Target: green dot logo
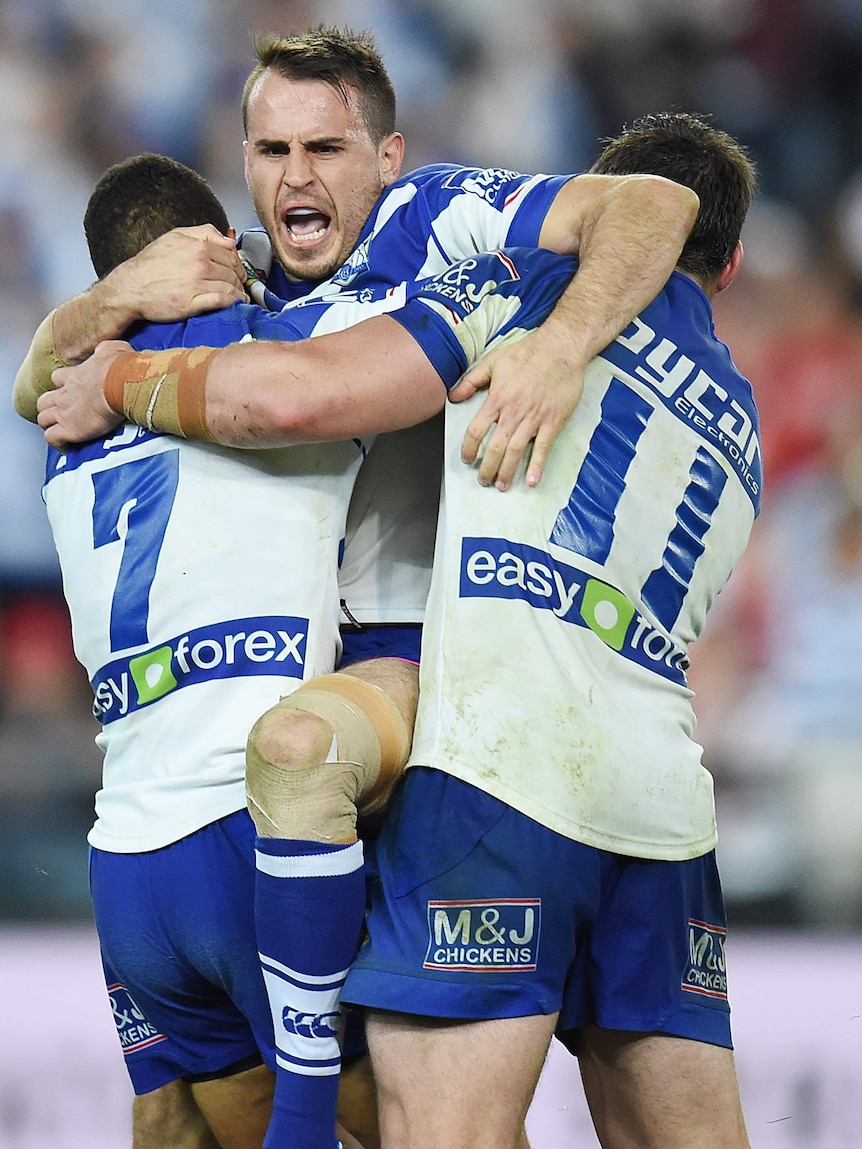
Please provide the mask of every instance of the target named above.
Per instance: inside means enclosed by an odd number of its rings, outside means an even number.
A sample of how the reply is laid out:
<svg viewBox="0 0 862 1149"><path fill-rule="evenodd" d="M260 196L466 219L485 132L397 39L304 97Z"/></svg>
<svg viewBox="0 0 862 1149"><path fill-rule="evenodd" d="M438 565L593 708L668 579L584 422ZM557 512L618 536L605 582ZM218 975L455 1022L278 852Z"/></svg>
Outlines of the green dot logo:
<svg viewBox="0 0 862 1149"><path fill-rule="evenodd" d="M161 697L177 686L177 681L171 669L172 651L171 646L164 646L133 659L129 662L129 670L137 691L139 705L144 705Z"/></svg>
<svg viewBox="0 0 862 1149"><path fill-rule="evenodd" d="M581 608L582 616L588 627L612 648L618 651L622 649L627 631L635 613L635 609L626 597L615 588L598 580L590 579L585 587Z"/></svg>

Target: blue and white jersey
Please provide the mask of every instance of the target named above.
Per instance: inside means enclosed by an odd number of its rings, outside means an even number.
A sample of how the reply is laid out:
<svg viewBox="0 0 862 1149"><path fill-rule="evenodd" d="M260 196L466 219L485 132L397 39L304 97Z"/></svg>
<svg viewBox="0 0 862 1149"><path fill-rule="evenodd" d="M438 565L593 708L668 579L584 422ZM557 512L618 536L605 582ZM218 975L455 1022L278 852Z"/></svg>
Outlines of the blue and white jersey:
<svg viewBox="0 0 862 1149"><path fill-rule="evenodd" d="M110 437L60 453L49 450L45 499L60 559L77 656L89 673L102 730L97 739L106 757L90 843L106 851L132 852L156 849L245 806L244 753L248 733L257 716L306 678L332 671L339 649L339 601L336 574L349 497L367 445L354 441L251 452L189 442L125 425ZM138 349L229 343L258 334L292 340L304 334L295 323L239 304L227 312L199 317L180 325L149 325L133 338Z"/></svg>
<svg viewBox="0 0 862 1149"><path fill-rule="evenodd" d="M660 295L588 368L583 397L554 445L545 475L536 489L517 481L507 493L481 487L460 460L460 442L481 398L447 407L445 473L435 565L423 639L420 702L411 763L436 767L474 784L563 835L616 853L663 859L693 858L713 848L716 837L712 779L702 764L686 677L689 644L700 634L707 611L744 550L760 501L762 474L757 413L749 384L735 369L727 349L714 335L710 302L693 280L675 272ZM416 310L428 306L446 325L434 359L450 380L488 348L516 339L543 319L571 271L571 261L537 251L507 253L466 261L424 288L400 318L412 331L422 331ZM489 280L499 289L486 295Z"/></svg>
<svg viewBox="0 0 862 1149"><path fill-rule="evenodd" d="M549 207L569 176L527 175L502 169L479 169L440 164L424 167L405 176L385 191L365 225L354 252L331 279L316 285L289 281L273 258L265 232L253 229L242 236L242 248L274 293L259 299L269 307L279 305L274 295L290 302L291 314L318 313L314 335L333 331L401 305L406 287L415 281L444 271L450 264L471 255L509 245L534 247ZM438 419L423 426L380 436L361 471L348 518L347 537L339 583L350 616L361 623L422 622L429 585L442 455L442 427ZM336 296L338 307L328 307Z"/></svg>

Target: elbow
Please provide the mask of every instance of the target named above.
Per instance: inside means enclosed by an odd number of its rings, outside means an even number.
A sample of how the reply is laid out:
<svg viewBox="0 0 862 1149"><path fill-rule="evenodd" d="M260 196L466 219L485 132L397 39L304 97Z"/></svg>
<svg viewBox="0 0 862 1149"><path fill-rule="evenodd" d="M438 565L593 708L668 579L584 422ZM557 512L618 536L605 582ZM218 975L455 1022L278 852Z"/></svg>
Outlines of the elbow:
<svg viewBox="0 0 862 1149"><path fill-rule="evenodd" d="M683 205L684 211L687 211L687 217L688 223L687 234L691 231L697 219L700 208L700 199L696 192L692 189L678 184L677 186L682 194Z"/></svg>
<svg viewBox="0 0 862 1149"><path fill-rule="evenodd" d="M650 176L650 180L656 182L657 190L660 194L670 218L677 220L686 237L694 225L697 218L700 206L700 199L696 192L690 187L659 176Z"/></svg>
<svg viewBox="0 0 862 1149"><path fill-rule="evenodd" d="M300 399L277 394L272 396L268 402L258 403L247 410L247 419L244 433L248 434L251 445L272 446L287 446L314 441L316 425L313 405Z"/></svg>

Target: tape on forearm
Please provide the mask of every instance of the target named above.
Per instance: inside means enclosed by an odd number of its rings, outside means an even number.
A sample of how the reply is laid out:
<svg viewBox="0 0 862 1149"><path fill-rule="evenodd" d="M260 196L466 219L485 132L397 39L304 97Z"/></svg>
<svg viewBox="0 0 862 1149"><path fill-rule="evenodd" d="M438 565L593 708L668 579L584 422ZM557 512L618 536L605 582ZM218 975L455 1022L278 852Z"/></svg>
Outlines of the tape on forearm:
<svg viewBox="0 0 862 1149"><path fill-rule="evenodd" d="M58 354L54 340L53 329L55 310L42 321L34 336L29 351L16 376L13 393L13 403L18 414L32 422L36 421L38 414L37 403L38 397L52 388L52 374L55 369L68 366L69 362Z"/></svg>
<svg viewBox="0 0 862 1149"><path fill-rule="evenodd" d="M122 354L111 364L103 384L104 395L110 407L135 423L150 430L200 440L215 441L206 423L205 388L209 365L219 348L199 348Z"/></svg>

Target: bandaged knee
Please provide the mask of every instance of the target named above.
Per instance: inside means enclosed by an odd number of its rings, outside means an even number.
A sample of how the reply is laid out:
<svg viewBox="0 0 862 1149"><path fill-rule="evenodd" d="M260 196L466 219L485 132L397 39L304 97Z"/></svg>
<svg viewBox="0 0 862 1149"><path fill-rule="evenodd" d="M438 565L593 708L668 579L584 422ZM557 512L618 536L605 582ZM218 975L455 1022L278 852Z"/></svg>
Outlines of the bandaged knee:
<svg viewBox="0 0 862 1149"><path fill-rule="evenodd" d="M341 673L313 679L283 699L260 718L249 736L246 754L246 786L249 811L260 836L342 843L356 841L357 815L373 814L384 806L406 762L412 738L397 706L380 687Z"/></svg>

